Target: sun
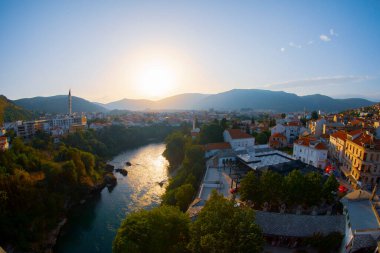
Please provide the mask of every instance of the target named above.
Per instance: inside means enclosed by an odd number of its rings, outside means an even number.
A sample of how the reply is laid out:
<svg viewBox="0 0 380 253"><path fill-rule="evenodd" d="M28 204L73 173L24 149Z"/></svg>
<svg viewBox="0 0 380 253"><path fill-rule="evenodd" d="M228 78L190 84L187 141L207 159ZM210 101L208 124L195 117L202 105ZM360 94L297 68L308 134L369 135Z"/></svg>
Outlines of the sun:
<svg viewBox="0 0 380 253"><path fill-rule="evenodd" d="M144 64L141 66L137 76L137 82L138 88L142 94L146 97L155 98L160 98L168 94L175 86L177 77L174 67L169 64L169 63L162 60L154 60Z"/></svg>

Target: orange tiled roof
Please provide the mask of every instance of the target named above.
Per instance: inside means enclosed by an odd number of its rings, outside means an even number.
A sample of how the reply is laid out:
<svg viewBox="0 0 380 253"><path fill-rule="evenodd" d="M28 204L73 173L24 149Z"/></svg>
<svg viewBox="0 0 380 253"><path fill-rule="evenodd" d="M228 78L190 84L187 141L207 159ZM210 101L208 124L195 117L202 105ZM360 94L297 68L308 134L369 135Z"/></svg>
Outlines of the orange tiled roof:
<svg viewBox="0 0 380 253"><path fill-rule="evenodd" d="M275 133L270 137L275 138L285 138L286 140L286 138L283 134L279 133Z"/></svg>
<svg viewBox="0 0 380 253"><path fill-rule="evenodd" d="M231 147L230 143L224 142L220 142L222 143L211 143L204 145L204 149L207 151L211 150L224 149L231 149Z"/></svg>
<svg viewBox="0 0 380 253"><path fill-rule="evenodd" d="M290 122L286 125L291 126L299 126L300 124L300 123L296 121L291 121L293 122Z"/></svg>
<svg viewBox="0 0 380 253"><path fill-rule="evenodd" d="M253 138L252 136L238 129L229 129L228 131L232 139L238 139Z"/></svg>
<svg viewBox="0 0 380 253"><path fill-rule="evenodd" d="M363 133L356 138L351 141L355 143L356 143L356 144L361 146L374 144L372 136L371 136L367 134Z"/></svg>
<svg viewBox="0 0 380 253"><path fill-rule="evenodd" d="M318 143L315 147L315 149L322 150L326 150L327 148L325 144L320 142L321 143Z"/></svg>
<svg viewBox="0 0 380 253"><path fill-rule="evenodd" d="M296 144L309 147L311 142L316 141L317 141L317 138L313 137L302 137L296 141L295 144ZM314 148L319 150L323 150L327 149L326 145L323 143L319 142Z"/></svg>
<svg viewBox="0 0 380 253"><path fill-rule="evenodd" d="M359 134L361 134L363 132L362 129L358 129L356 130L350 131L348 134L352 136Z"/></svg>
<svg viewBox="0 0 380 253"><path fill-rule="evenodd" d="M280 144L278 141L270 141L271 146L272 145L275 145L276 146Z"/></svg>
<svg viewBox="0 0 380 253"><path fill-rule="evenodd" d="M346 140L347 138L347 133L343 131L337 131L331 135L332 137L341 139L342 140Z"/></svg>

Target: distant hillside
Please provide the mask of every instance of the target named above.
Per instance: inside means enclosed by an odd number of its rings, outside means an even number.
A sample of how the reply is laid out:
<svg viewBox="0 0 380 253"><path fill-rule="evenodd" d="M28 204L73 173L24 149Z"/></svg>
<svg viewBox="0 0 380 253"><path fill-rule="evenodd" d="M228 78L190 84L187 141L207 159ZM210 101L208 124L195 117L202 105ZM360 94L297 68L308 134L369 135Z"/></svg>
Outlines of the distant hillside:
<svg viewBox="0 0 380 253"><path fill-rule="evenodd" d="M196 108L197 104L205 98L209 96L205 94L193 93L185 93L187 94L182 94L169 97L156 101L149 100L143 99L124 99L106 104L105 103L104 107L110 110L116 110L114 109L123 110L139 110L152 109L156 110L163 109L169 109L184 110Z"/></svg>
<svg viewBox="0 0 380 253"><path fill-rule="evenodd" d="M154 102L154 101L147 100L143 99L124 99L116 101L106 104L103 105L104 107L110 110L139 110L152 109Z"/></svg>
<svg viewBox="0 0 380 253"><path fill-rule="evenodd" d="M33 118L33 113L22 108L16 105L9 100L3 95L0 95L0 125L4 122L10 122L18 120L28 120Z"/></svg>
<svg viewBox="0 0 380 253"><path fill-rule="evenodd" d="M306 96L298 96L298 95L281 91L274 91L254 89L235 89L228 91L211 95L192 93L188 93L170 97L158 101L144 100L124 99L104 105L107 109L132 110L157 109L179 110L202 109L208 109L212 108L216 109L237 110L243 108L251 108L257 110L269 110L278 112L301 111L305 109L309 111L316 110L321 110L327 112L335 112L357 107L369 106L375 103L367 100L358 98L342 99L334 99L330 97L318 94Z"/></svg>
<svg viewBox="0 0 380 253"><path fill-rule="evenodd" d="M252 89L235 89L233 90L213 95L212 95L202 100L199 106L204 109L210 108L221 109L229 109L252 108L258 110L271 110L279 112L300 111L305 109L309 111L316 110L321 110L327 112L332 112L372 105L374 102L358 98L340 99L336 99L326 96L318 94L303 96L298 96L298 95L281 91L275 91Z"/></svg>
<svg viewBox="0 0 380 253"><path fill-rule="evenodd" d="M29 110L39 112L56 113L63 114L68 112L68 95L56 95L58 96L44 97L25 98L21 99L12 101L18 105L23 107ZM81 98L73 96L72 99L72 108L73 112L103 112L107 110L101 106Z"/></svg>

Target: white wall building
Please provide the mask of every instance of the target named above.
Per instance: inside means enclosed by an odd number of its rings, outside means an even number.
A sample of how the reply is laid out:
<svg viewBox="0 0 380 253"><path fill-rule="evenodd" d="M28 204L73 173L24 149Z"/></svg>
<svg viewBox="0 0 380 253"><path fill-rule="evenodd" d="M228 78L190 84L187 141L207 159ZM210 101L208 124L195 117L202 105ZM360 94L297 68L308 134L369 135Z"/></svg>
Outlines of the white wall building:
<svg viewBox="0 0 380 253"><path fill-rule="evenodd" d="M299 121L293 121L283 125L282 124L278 124L275 126L271 128L271 135L273 135L277 133L281 134L285 136L288 143L291 144L297 139L302 129L303 130L304 130Z"/></svg>
<svg viewBox="0 0 380 253"><path fill-rule="evenodd" d="M252 136L238 129L229 129L224 131L223 135L224 139L224 141L230 143L232 149L244 148L253 147L255 144L255 138Z"/></svg>
<svg viewBox="0 0 380 253"><path fill-rule="evenodd" d="M376 194L360 190L356 190L343 197L341 201L344 206L344 213L346 217L346 230L340 252L342 253L361 252L379 252L373 250L378 246L377 242L380 235L380 223L379 214L380 204Z"/></svg>
<svg viewBox="0 0 380 253"><path fill-rule="evenodd" d="M324 169L326 165L327 157L328 150L324 143L323 143L312 137L304 137L294 142L293 151L293 157L300 160L305 163L309 164L316 167Z"/></svg>

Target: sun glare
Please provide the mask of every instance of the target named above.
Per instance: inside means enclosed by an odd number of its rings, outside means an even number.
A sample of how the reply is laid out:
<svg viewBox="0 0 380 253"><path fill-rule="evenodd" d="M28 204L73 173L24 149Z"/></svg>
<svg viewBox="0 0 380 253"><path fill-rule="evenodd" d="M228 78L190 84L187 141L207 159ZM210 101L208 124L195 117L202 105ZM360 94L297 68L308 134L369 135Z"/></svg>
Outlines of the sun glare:
<svg viewBox="0 0 380 253"><path fill-rule="evenodd" d="M176 73L173 67L167 63L163 61L159 60L155 60L145 64L142 66L138 74L137 81L138 88L142 94L151 98L159 98L167 95L167 93L171 91L174 87L176 83Z"/></svg>

